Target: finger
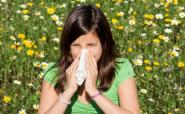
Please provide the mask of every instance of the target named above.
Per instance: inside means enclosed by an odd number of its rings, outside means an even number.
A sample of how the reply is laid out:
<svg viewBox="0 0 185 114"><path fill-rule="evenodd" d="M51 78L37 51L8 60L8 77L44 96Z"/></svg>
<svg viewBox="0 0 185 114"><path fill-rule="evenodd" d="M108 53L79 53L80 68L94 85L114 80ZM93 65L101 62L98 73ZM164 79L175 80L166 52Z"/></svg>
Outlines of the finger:
<svg viewBox="0 0 185 114"><path fill-rule="evenodd" d="M88 60L90 69L92 72L95 72L96 70L95 66L92 60L92 56L91 58L90 54L88 54L88 58L89 62Z"/></svg>
<svg viewBox="0 0 185 114"><path fill-rule="evenodd" d="M96 70L97 68L97 63L94 57L95 56L93 56L90 54L91 61L93 65L95 68Z"/></svg>
<svg viewBox="0 0 185 114"><path fill-rule="evenodd" d="M79 61L77 61L77 62L72 69L71 73L76 74L76 71L79 64Z"/></svg>
<svg viewBox="0 0 185 114"><path fill-rule="evenodd" d="M90 72L89 62L87 61L89 61L87 55L85 58L85 65L88 75Z"/></svg>
<svg viewBox="0 0 185 114"><path fill-rule="evenodd" d="M76 65L79 60L81 54L79 53L74 60L70 66L70 69L73 69L75 65Z"/></svg>
<svg viewBox="0 0 185 114"><path fill-rule="evenodd" d="M93 56L92 55L92 60L96 69L97 69L97 62Z"/></svg>
<svg viewBox="0 0 185 114"><path fill-rule="evenodd" d="M87 60L88 58L87 63L88 70L90 75L92 75L96 72L96 68L95 70L91 62L90 61L90 56L88 57L87 55Z"/></svg>

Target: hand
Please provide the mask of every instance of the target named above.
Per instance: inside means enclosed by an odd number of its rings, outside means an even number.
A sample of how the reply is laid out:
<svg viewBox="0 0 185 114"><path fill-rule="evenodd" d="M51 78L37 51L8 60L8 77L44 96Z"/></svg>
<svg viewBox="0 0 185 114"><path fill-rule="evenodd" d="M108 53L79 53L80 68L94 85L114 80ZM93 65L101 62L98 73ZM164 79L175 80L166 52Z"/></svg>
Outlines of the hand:
<svg viewBox="0 0 185 114"><path fill-rule="evenodd" d="M93 56L91 56L88 52L87 55L85 58L85 64L87 72L87 76L85 82L85 90L91 97L92 93L93 95L96 90L97 92L96 82L98 74L97 65L97 63Z"/></svg>
<svg viewBox="0 0 185 114"><path fill-rule="evenodd" d="M74 92L77 91L78 87L76 77L75 78L76 70L77 68L79 63L80 53L79 53L77 57L76 57L72 63L66 70L67 88L68 89Z"/></svg>

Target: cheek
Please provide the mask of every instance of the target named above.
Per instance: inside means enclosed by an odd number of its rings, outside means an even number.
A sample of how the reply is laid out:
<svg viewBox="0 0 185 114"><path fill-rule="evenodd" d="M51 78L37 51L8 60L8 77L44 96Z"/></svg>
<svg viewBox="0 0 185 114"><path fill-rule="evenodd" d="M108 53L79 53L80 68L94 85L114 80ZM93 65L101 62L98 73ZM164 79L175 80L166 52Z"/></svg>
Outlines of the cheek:
<svg viewBox="0 0 185 114"><path fill-rule="evenodd" d="M97 62L100 58L102 53L102 49L101 48L97 48L95 49L89 49L89 54L90 52L91 56L93 56Z"/></svg>
<svg viewBox="0 0 185 114"><path fill-rule="evenodd" d="M71 54L73 59L75 59L78 54L80 51L80 49L75 48L71 48Z"/></svg>

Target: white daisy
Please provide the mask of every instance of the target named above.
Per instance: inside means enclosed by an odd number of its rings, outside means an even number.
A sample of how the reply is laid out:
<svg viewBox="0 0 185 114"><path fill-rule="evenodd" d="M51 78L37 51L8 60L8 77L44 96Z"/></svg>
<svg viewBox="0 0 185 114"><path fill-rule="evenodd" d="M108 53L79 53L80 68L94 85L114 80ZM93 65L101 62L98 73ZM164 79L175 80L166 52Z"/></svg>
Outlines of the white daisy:
<svg viewBox="0 0 185 114"><path fill-rule="evenodd" d="M163 31L166 33L172 33L173 31L171 29L167 28Z"/></svg>
<svg viewBox="0 0 185 114"><path fill-rule="evenodd" d="M44 62L42 62L41 65L42 65L42 69L46 69L48 67L48 63Z"/></svg>
<svg viewBox="0 0 185 114"><path fill-rule="evenodd" d="M136 66L142 66L143 62L141 59L134 59L133 62Z"/></svg>
<svg viewBox="0 0 185 114"><path fill-rule="evenodd" d="M21 85L21 81L15 80L14 79L13 83L19 85Z"/></svg>
<svg viewBox="0 0 185 114"><path fill-rule="evenodd" d="M21 109L18 113L19 114L26 114L26 110L25 109Z"/></svg>
<svg viewBox="0 0 185 114"><path fill-rule="evenodd" d="M58 21L59 20L59 16L54 14L54 15L51 16L52 20L54 21Z"/></svg>
<svg viewBox="0 0 185 114"><path fill-rule="evenodd" d="M171 25L178 25L179 23L179 21L175 19L174 19L172 20L171 21Z"/></svg>
<svg viewBox="0 0 185 114"><path fill-rule="evenodd" d="M155 18L160 20L163 19L163 15L161 14L157 14L156 13Z"/></svg>
<svg viewBox="0 0 185 114"><path fill-rule="evenodd" d="M145 89L141 89L141 93L146 94L147 92L147 90Z"/></svg>
<svg viewBox="0 0 185 114"><path fill-rule="evenodd" d="M185 12L180 12L179 15L180 18L185 18Z"/></svg>

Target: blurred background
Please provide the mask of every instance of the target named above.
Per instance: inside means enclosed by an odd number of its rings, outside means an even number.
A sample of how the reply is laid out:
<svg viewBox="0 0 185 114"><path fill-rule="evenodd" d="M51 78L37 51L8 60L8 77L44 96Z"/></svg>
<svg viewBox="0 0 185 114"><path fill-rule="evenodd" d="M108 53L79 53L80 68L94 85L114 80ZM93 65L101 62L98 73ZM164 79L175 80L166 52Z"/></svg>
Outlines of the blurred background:
<svg viewBox="0 0 185 114"><path fill-rule="evenodd" d="M41 85L43 76L43 72L47 67L49 62L53 62L57 60L59 56L59 42L65 19L70 10L77 5L91 3L103 10L110 24L114 39L123 57L127 57L133 65L136 76L135 76L137 83L139 100L141 107L141 114L185 114L185 32L185 0L0 0L0 114L36 114L39 104Z"/></svg>

